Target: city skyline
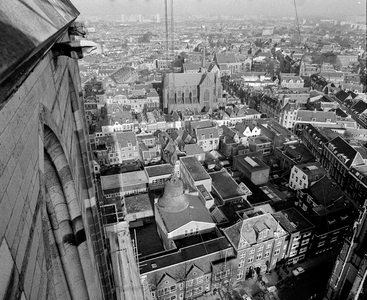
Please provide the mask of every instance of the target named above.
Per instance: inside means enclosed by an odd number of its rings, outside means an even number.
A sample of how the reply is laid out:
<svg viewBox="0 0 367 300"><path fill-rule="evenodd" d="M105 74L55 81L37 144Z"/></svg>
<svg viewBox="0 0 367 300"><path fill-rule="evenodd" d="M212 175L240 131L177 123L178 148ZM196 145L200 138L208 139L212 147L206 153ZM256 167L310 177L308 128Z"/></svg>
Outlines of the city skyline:
<svg viewBox="0 0 367 300"><path fill-rule="evenodd" d="M294 0L278 0L270 2L266 0L240 0L242 1L234 0L223 1L215 0L188 0L186 1L175 1L174 6L174 15L188 15L192 14L196 15L200 14L207 15L221 14L222 15L263 15L286 16L295 16ZM100 0L91 4L84 0L72 0L73 3L82 15L106 15L113 14L117 15L128 14L159 14L164 15L164 0ZM354 15L365 15L366 11L366 0L327 0L320 2L316 0L296 0L298 17L322 16L329 17L340 17Z"/></svg>

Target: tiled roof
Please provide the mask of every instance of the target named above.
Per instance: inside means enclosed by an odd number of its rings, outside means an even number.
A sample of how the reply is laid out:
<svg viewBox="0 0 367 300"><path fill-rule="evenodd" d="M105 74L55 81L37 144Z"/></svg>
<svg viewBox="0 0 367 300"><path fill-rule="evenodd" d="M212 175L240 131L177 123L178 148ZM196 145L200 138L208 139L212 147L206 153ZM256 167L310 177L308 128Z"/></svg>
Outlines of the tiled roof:
<svg viewBox="0 0 367 300"><path fill-rule="evenodd" d="M135 132L129 131L125 131L127 132L116 132L116 137L121 148L131 147L133 146L137 146L137 140ZM128 145L128 143L131 143L131 146Z"/></svg>
<svg viewBox="0 0 367 300"><path fill-rule="evenodd" d="M336 116L335 112L314 111L304 110L298 110L297 115L297 120L301 121L311 122L314 118L315 120L315 122L327 122L328 119L330 119L330 122L335 122L336 118Z"/></svg>
<svg viewBox="0 0 367 300"><path fill-rule="evenodd" d="M209 127L211 128L199 128L196 130L197 140L203 140L213 138L219 138L218 129L214 127Z"/></svg>
<svg viewBox="0 0 367 300"><path fill-rule="evenodd" d="M184 195L188 198L189 204L185 210L178 212L168 212L164 210L157 206L158 211L164 221L167 232L171 232L184 226L192 222L201 222L205 223L214 224L214 222L209 212L198 197L190 194Z"/></svg>
<svg viewBox="0 0 367 300"><path fill-rule="evenodd" d="M235 53L230 52L226 52L224 53L216 53L215 56L217 64L223 64L232 63L236 63L237 61L235 54Z"/></svg>

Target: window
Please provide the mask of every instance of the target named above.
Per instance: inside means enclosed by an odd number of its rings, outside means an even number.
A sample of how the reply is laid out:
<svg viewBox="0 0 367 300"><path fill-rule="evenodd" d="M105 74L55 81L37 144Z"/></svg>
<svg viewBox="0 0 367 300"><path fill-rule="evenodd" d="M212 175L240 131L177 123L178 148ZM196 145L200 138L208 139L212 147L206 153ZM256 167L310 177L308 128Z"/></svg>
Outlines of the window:
<svg viewBox="0 0 367 300"><path fill-rule="evenodd" d="M203 283L204 279L204 278L205 277L201 276L196 279L197 283L198 284L199 284Z"/></svg>
<svg viewBox="0 0 367 300"><path fill-rule="evenodd" d="M181 282L179 285L179 290L183 290L184 284Z"/></svg>
<svg viewBox="0 0 367 300"><path fill-rule="evenodd" d="M262 253L258 253L260 254L257 254L256 259L259 260L262 258Z"/></svg>
<svg viewBox="0 0 367 300"><path fill-rule="evenodd" d="M274 255L278 255L280 252L280 248L276 248L278 249L275 249Z"/></svg>
<svg viewBox="0 0 367 300"><path fill-rule="evenodd" d="M246 251L242 251L240 254L240 257L241 259L246 257Z"/></svg>
<svg viewBox="0 0 367 300"><path fill-rule="evenodd" d="M258 249L259 253L261 251L263 251L264 246L262 245L261 246L260 245Z"/></svg>
<svg viewBox="0 0 367 300"><path fill-rule="evenodd" d="M299 254L301 254L307 251L307 247L304 247L299 250Z"/></svg>
<svg viewBox="0 0 367 300"><path fill-rule="evenodd" d="M265 258L269 257L270 255L270 251L266 251L264 257Z"/></svg>
<svg viewBox="0 0 367 300"><path fill-rule="evenodd" d="M249 256L248 263L252 263L254 259L254 256L251 256L250 258Z"/></svg>
<svg viewBox="0 0 367 300"><path fill-rule="evenodd" d="M176 286L174 285L170 287L170 293L176 292Z"/></svg>
<svg viewBox="0 0 367 300"><path fill-rule="evenodd" d="M256 249L251 249L249 252L250 255L254 254L255 250Z"/></svg>
<svg viewBox="0 0 367 300"><path fill-rule="evenodd" d="M245 263L245 260L241 260L239 263L238 268L243 268Z"/></svg>
<svg viewBox="0 0 367 300"><path fill-rule="evenodd" d="M193 286L193 280L191 279L186 281L186 286L189 287Z"/></svg>
<svg viewBox="0 0 367 300"><path fill-rule="evenodd" d="M154 291L151 292L152 299L156 299L156 292Z"/></svg>
<svg viewBox="0 0 367 300"><path fill-rule="evenodd" d="M192 295L192 290L188 290L187 292L186 290L186 297L191 297Z"/></svg>
<svg viewBox="0 0 367 300"><path fill-rule="evenodd" d="M325 241L320 242L318 243L317 247L321 247L325 245Z"/></svg>
<svg viewBox="0 0 367 300"><path fill-rule="evenodd" d="M311 232L306 232L308 233L304 233L303 238L307 237L311 235Z"/></svg>
<svg viewBox="0 0 367 300"><path fill-rule="evenodd" d="M332 237L332 238L330 242L332 243L336 241L337 241L338 237L339 236L336 236Z"/></svg>
<svg viewBox="0 0 367 300"><path fill-rule="evenodd" d="M237 280L241 280L243 277L243 270L242 270L238 272L237 275Z"/></svg>
<svg viewBox="0 0 367 300"><path fill-rule="evenodd" d="M310 239L308 238L303 240L302 239L301 246L307 245L309 243Z"/></svg>
<svg viewBox="0 0 367 300"><path fill-rule="evenodd" d="M293 250L290 252L289 258L290 257L292 257L296 255L297 253L297 249Z"/></svg>
<svg viewBox="0 0 367 300"><path fill-rule="evenodd" d="M266 245L266 249L270 249L272 245L270 243Z"/></svg>

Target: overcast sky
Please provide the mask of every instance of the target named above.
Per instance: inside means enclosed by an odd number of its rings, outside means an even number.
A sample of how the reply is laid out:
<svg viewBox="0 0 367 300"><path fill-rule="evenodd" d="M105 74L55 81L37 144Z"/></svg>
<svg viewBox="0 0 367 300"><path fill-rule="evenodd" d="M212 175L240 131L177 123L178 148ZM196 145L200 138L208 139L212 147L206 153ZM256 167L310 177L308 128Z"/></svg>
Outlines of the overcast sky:
<svg viewBox="0 0 367 300"><path fill-rule="evenodd" d="M258 15L295 16L294 0L174 0L174 14L211 14L234 15ZM164 0L71 0L82 15L98 15L145 14L159 14L164 15ZM297 5L297 10L299 18L306 17L312 15L332 17L332 16L339 17L345 15L359 15L366 14L366 0L295 0ZM168 0L169 4L172 1Z"/></svg>

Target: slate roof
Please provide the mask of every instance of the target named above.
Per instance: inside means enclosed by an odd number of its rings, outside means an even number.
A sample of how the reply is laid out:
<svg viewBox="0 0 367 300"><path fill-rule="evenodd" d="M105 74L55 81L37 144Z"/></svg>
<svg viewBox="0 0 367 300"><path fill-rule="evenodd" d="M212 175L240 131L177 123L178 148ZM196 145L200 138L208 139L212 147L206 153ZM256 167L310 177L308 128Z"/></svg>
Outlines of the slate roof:
<svg viewBox="0 0 367 300"><path fill-rule="evenodd" d="M185 86L191 87L198 86L202 81L205 75L206 76L213 82L214 82L214 78L215 74L213 73L208 73L204 75L201 73L169 73L165 75L164 80L164 84L165 88L187 87Z"/></svg>
<svg viewBox="0 0 367 300"><path fill-rule="evenodd" d="M135 132L129 131L125 131L127 132L116 132L116 137L119 144L121 148L123 148L137 146L137 138ZM128 145L129 141L131 144L131 146Z"/></svg>
<svg viewBox="0 0 367 300"><path fill-rule="evenodd" d="M157 206L158 211L164 221L167 232L171 232L182 227L191 222L200 222L214 224L214 222L209 212L202 202L199 197L194 195L186 194L185 196L189 199L189 204L185 210L177 212L168 212L164 210Z"/></svg>
<svg viewBox="0 0 367 300"><path fill-rule="evenodd" d="M303 121L310 122L313 120L311 119L316 119L316 122L326 122L328 118L331 122L335 122L336 120L336 116L335 112L314 111L304 110L298 110L296 118L297 121ZM297 118L301 118L300 120Z"/></svg>
<svg viewBox="0 0 367 300"><path fill-rule="evenodd" d="M197 140L203 140L213 138L219 138L218 129L214 127L209 127L211 128L199 128L196 130ZM209 136L213 135L212 136L212 137ZM203 136L204 134L204 138Z"/></svg>
<svg viewBox="0 0 367 300"><path fill-rule="evenodd" d="M348 159L346 163L344 164L348 167L350 167L354 161L358 153L359 152L355 149L349 144L345 140L338 136L333 139L327 143L326 144L327 147L331 143L335 148L336 149L332 151L335 153L342 154Z"/></svg>
<svg viewBox="0 0 367 300"><path fill-rule="evenodd" d="M237 61L235 54L236 53L230 52L225 52L223 53L217 53L216 52L215 57L217 64L221 64L236 63Z"/></svg>
<svg viewBox="0 0 367 300"><path fill-rule="evenodd" d="M274 238L274 232L279 231L281 236L287 235L286 233L277 222L271 214L261 214L241 221L227 228L223 229L224 233L234 246L237 250L242 236L242 238L251 246L258 243L258 233L265 229L269 229L268 236L266 239L262 240L263 241Z"/></svg>

